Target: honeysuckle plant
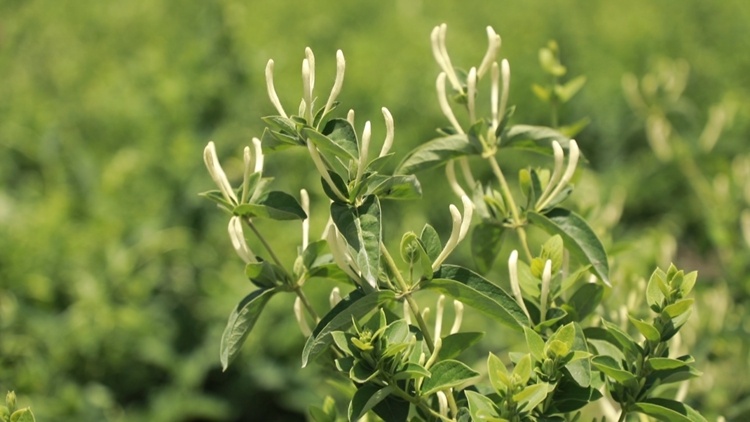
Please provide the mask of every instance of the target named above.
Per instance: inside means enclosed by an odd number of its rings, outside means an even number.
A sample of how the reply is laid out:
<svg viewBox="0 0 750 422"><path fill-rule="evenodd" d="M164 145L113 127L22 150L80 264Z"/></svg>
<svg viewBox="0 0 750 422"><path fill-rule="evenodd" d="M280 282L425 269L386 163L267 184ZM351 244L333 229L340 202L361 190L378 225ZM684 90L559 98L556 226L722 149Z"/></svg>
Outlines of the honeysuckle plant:
<svg viewBox="0 0 750 422"><path fill-rule="evenodd" d="M323 359L350 381L354 392L342 404L329 397L309 411L315 421L356 420L375 414L384 420L469 421L572 421L592 412L621 420L636 412L664 420L703 420L697 411L670 397L661 386L699 375L689 356L670 356L669 342L688 318L693 300L686 297L696 282L696 273L686 274L672 266L667 272L656 270L646 290L649 308L657 315L652 321L638 319L642 312L632 308L626 328L602 318L601 304L611 281L607 252L585 218L562 205L571 193L582 154L577 142L557 128L512 123L514 107L509 107L510 66L507 60L498 61L501 39L491 27L487 28L488 47L479 65L466 71L454 66L447 49L445 24L436 27L431 35L433 53L440 70L436 80L437 102L450 125L402 158L393 174L382 172L394 139L394 120L387 108L382 109L386 135L376 155L369 120L356 130L354 110L337 117L346 64L342 51L336 53L336 77L324 102L315 95L315 56L308 47L302 63L302 98L295 114L288 113L276 92L271 59L266 67L267 93L278 114L262 118L268 127L243 152L244 170L242 183L234 187L223 170L211 141L204 150L205 164L218 189L204 194L228 214L228 234L233 248L246 265L245 275L255 287L231 313L221 341L220 358L224 370L234 360L270 298L280 293L295 294L294 314L306 342L301 353L302 367ZM444 165L446 182L461 203L449 207L451 231L442 235L427 222L419 231L406 231L397 246L386 244L382 209L389 201L421 198L421 188L415 173ZM305 185L298 197L272 188L272 179L263 176L264 154L296 146L306 150L330 205L325 230L318 240L310 240L310 204ZM489 350L486 368L474 368L458 359L463 351L476 346L483 333L461 330L464 311L484 315L497 330L516 331L527 339L525 348L503 357ZM274 246L257 228L265 219L301 221L302 241L292 268L285 267L274 251ZM496 157L525 150L549 156L549 166L521 168L515 190ZM314 307L305 292L307 280L323 277L337 282L326 310ZM451 254L470 236L475 269L451 264ZM485 276L499 258L504 243L516 246L507 258L507 277L490 280ZM583 85L581 78L546 93L557 101L565 101ZM556 77L565 74L554 50L540 56ZM449 330L443 328L445 305L451 299L455 318ZM433 313L419 297L424 291L438 294ZM488 166L493 180L476 180L477 166ZM245 238L251 232L264 248L253 252ZM531 239L546 239L537 245Z"/></svg>

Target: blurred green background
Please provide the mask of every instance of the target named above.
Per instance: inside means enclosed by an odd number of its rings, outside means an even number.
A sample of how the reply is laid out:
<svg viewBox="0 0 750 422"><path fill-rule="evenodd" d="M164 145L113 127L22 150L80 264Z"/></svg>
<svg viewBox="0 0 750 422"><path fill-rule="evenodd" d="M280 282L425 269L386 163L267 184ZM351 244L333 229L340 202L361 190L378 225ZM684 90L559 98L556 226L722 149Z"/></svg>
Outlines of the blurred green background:
<svg viewBox="0 0 750 422"><path fill-rule="evenodd" d="M434 79L437 73L428 41L431 28L445 21L449 26L448 44L455 64L477 64L486 49L484 27L491 24L503 38L502 56L510 60L512 71L510 103L518 105L515 122L549 125L549 109L532 95L530 84L548 82L537 64L537 50L555 38L571 75L587 75L585 90L562 110L563 122L587 116L593 121L578 138L596 179L573 198L596 218L596 205L623 191L622 219L598 227L614 255L613 271L621 292L637 292L638 278L676 259L686 270L699 269L698 310L686 339L705 374L688 395L692 404L709 416L740 420L750 417L750 382L737 375L749 374L750 317L744 316L750 291L750 252L740 229L740 212L750 207L748 150L750 74L750 3L743 0L712 1L682 0L612 2L603 0L453 1L392 0L348 2L304 2L133 0L125 2L103 1L1 0L0 5L0 391L15 389L21 405L31 405L39 420L118 421L176 421L303 420L306 407L322 399L321 379L315 369L298 369L303 340L291 316L291 298L273 299L238 361L224 374L218 364L218 341L229 311L250 289L226 235L226 217L196 193L213 188L200 158L205 144L213 139L233 180L241 174L241 149L264 128L259 117L274 112L265 94L264 67L269 58L276 60L276 87L287 109L295 109L301 92L299 70L306 45L317 53L319 92L328 92L334 71L336 49L343 49L348 62L341 108L356 108L358 120L373 119L376 140L384 134L379 107L388 106L396 120L396 153L403 153L434 136L434 128L445 124L435 100ZM642 117L627 106L620 81L625 72L640 76L654 70L661 58L684 59L691 69L684 97L665 106L684 145L695 145L713 104L731 104L733 118L712 152L690 147L686 153L716 195L699 197L678 159L656 160L645 135ZM418 230L425 221L445 228L449 198L440 172L421 175L428 201L390 206L404 228ZM267 156L267 171L289 190L316 184L311 167L299 167L300 155ZM272 226L275 242L293 252L300 234L297 225ZM328 285L315 298L323 304ZM456 259L469 259L466 246ZM314 233L326 222L314 220Z"/></svg>

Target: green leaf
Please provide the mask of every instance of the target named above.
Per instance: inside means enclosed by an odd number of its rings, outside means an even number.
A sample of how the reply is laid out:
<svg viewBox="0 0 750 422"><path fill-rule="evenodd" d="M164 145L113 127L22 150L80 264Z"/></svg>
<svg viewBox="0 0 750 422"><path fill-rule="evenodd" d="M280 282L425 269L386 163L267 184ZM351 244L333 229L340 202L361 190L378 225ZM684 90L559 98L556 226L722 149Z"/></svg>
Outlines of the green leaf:
<svg viewBox="0 0 750 422"><path fill-rule="evenodd" d="M634 404L632 409L653 417L659 420L670 422L705 422L706 420L701 414L686 404L674 400L659 398L650 398Z"/></svg>
<svg viewBox="0 0 750 422"><path fill-rule="evenodd" d="M268 261L262 261L260 262L252 262L246 265L245 270L246 277L259 287L264 288L271 288L282 284L286 284L288 280L282 268Z"/></svg>
<svg viewBox="0 0 750 422"><path fill-rule="evenodd" d="M661 269L657 268L651 275L647 284L646 295L647 302L650 308L655 312L661 312L666 297L663 292L668 289L665 283L666 275Z"/></svg>
<svg viewBox="0 0 750 422"><path fill-rule="evenodd" d="M545 383L539 383L524 388L523 390L518 393L513 395L513 399L518 405L518 412L530 412L546 398L549 390L549 384Z"/></svg>
<svg viewBox="0 0 750 422"><path fill-rule="evenodd" d="M506 420L501 418L495 405L490 399L485 396L473 391L464 391L467 399L470 414L473 421L499 422Z"/></svg>
<svg viewBox="0 0 750 422"><path fill-rule="evenodd" d="M25 408L19 409L12 413L10 417L10 422L35 422L35 418L30 408Z"/></svg>
<svg viewBox="0 0 750 422"><path fill-rule="evenodd" d="M609 356L601 356L601 355L593 358L591 362L594 367L598 370L610 377L618 383L624 385L629 388L633 386L637 387L638 382L635 375L621 368L614 359Z"/></svg>
<svg viewBox="0 0 750 422"><path fill-rule="evenodd" d="M531 376L532 372L532 362L530 354L526 354L521 357L516 364L511 375L511 382L513 385L513 387L523 386L527 384Z"/></svg>
<svg viewBox="0 0 750 422"><path fill-rule="evenodd" d="M393 377L394 380L409 379L425 378L431 376L431 372L425 368L421 365L414 363L408 363L396 373Z"/></svg>
<svg viewBox="0 0 750 422"><path fill-rule="evenodd" d="M479 373L473 370L462 362L454 360L446 360L435 363L430 369L431 377L423 381L421 394L425 396L447 388L458 386L466 381L479 375Z"/></svg>
<svg viewBox="0 0 750 422"><path fill-rule="evenodd" d="M393 385L380 388L371 384L365 384L356 391L349 406L348 413L349 421L357 421L361 418L371 409L387 397L394 389Z"/></svg>
<svg viewBox="0 0 750 422"><path fill-rule="evenodd" d="M261 142L264 151L277 151L297 146L297 147L305 145L305 141L295 134L296 135L291 135L278 131L272 130L268 128L265 128L261 136Z"/></svg>
<svg viewBox="0 0 750 422"><path fill-rule="evenodd" d="M631 322L642 335L650 342L656 343L660 341L660 334L658 330L652 325L646 322L640 320L630 315L628 317Z"/></svg>
<svg viewBox="0 0 750 422"><path fill-rule="evenodd" d="M571 296L567 303L575 312L576 321L581 321L592 312L594 311L601 301L604 292L604 288L601 285L592 283L585 283L577 290Z"/></svg>
<svg viewBox="0 0 750 422"><path fill-rule="evenodd" d="M425 224L422 231L420 235L420 239L422 242L430 260L433 261L438 257L443 247L438 234L436 230L429 224Z"/></svg>
<svg viewBox="0 0 750 422"><path fill-rule="evenodd" d="M614 344L618 345L628 359L632 361L639 358L643 353L641 348L630 335L621 329L616 325L606 320L602 320L602 324L608 334L610 339L614 340Z"/></svg>
<svg viewBox="0 0 750 422"><path fill-rule="evenodd" d="M346 160L356 160L359 156L359 152L356 134L350 123L344 119L333 119L327 123L322 133L310 127L306 127L302 130L302 134L318 148L322 151L330 153L339 158Z"/></svg>
<svg viewBox="0 0 750 422"><path fill-rule="evenodd" d="M693 378L699 377L702 373L693 367L689 365L689 361L679 359L663 358L650 358L646 363L646 368L650 370L647 379L653 383L658 380L660 385L677 382L681 382ZM688 355L686 358L690 358Z"/></svg>
<svg viewBox="0 0 750 422"><path fill-rule="evenodd" d="M544 361L545 357L544 355L545 343L542 337L536 332L532 329L528 327L524 327L524 332L526 340L527 346L535 361L540 362Z"/></svg>
<svg viewBox="0 0 750 422"><path fill-rule="evenodd" d="M490 352L488 356L487 366L489 379L492 386L498 394L502 394L514 386L511 385L510 375L505 365L501 360L501 359L494 354Z"/></svg>
<svg viewBox="0 0 750 422"><path fill-rule="evenodd" d="M305 367L310 360L315 358L328 348L328 347L334 340L329 334L334 331L346 330L352 323L352 319L358 320L373 310L391 301L395 300L395 293L391 291L376 291L366 295L359 290L356 290L341 301L323 317L313 331L312 335L308 339L303 350L302 357L302 367Z"/></svg>
<svg viewBox="0 0 750 422"><path fill-rule="evenodd" d="M565 103L569 101L572 97L576 95L585 84L586 82L586 76L579 76L574 78L562 85L556 85L554 89L556 95L560 102Z"/></svg>
<svg viewBox="0 0 750 422"><path fill-rule="evenodd" d="M372 175L366 181L367 186L364 192L363 196L375 195L382 199L408 200L421 198L422 194L422 188L416 176L412 175L396 175L392 176L382 175Z"/></svg>
<svg viewBox="0 0 750 422"><path fill-rule="evenodd" d="M424 170L436 167L441 165L452 159L468 155L474 155L482 153L469 141L467 134L457 134L453 135L434 139L417 147L409 153L398 167L395 173L400 174L412 174Z"/></svg>
<svg viewBox="0 0 750 422"><path fill-rule="evenodd" d="M380 263L380 245L382 237L380 202L376 196L368 196L360 206L355 206L335 202L331 204L331 216L336 226L348 243L357 253L355 259L365 280L372 286L376 286Z"/></svg>
<svg viewBox="0 0 750 422"><path fill-rule="evenodd" d="M546 343L545 351L546 357L554 358L559 357L564 357L573 350L573 346L576 335L576 329L572 322L561 327L550 337ZM562 344L556 346L556 352L559 354L555 356L550 355L548 352L554 352L555 350L549 350L555 341L556 341Z"/></svg>
<svg viewBox="0 0 750 422"><path fill-rule="evenodd" d="M606 252L599 239L583 218L571 211L561 208L555 208L543 214L530 211L526 213L530 221L539 226L550 234L559 234L563 239L565 244L572 255L582 262L592 265L593 272L607 285L611 286L609 279L609 269Z"/></svg>
<svg viewBox="0 0 750 422"><path fill-rule="evenodd" d="M314 406L310 406L309 411L311 417L314 422L336 422L336 418L337 414L336 410L335 403L332 397L328 396L324 400L323 407Z"/></svg>
<svg viewBox="0 0 750 422"><path fill-rule="evenodd" d="M284 192L278 191L271 191L258 199L256 203L246 204L241 204L234 208L233 213L239 216L257 218L270 218L276 220L293 220L297 219L301 220L307 218L306 214L295 197Z"/></svg>
<svg viewBox="0 0 750 422"><path fill-rule="evenodd" d="M563 76L567 71L565 67L561 65L555 53L552 49L546 48L541 48L539 52L538 58L541 66L544 71L549 74L558 77Z"/></svg>
<svg viewBox="0 0 750 422"><path fill-rule="evenodd" d="M573 323L575 330L575 336L572 347L573 355L572 359L564 366L572 378L580 387L587 387L591 385L591 363L589 357L590 355L587 340L582 327L576 322ZM585 358L578 358L581 356L585 356Z"/></svg>
<svg viewBox="0 0 750 422"><path fill-rule="evenodd" d="M661 319L666 321L661 334L661 340L665 341L673 337L687 321L691 314L694 300L692 299L683 299L664 308L661 314Z"/></svg>
<svg viewBox="0 0 750 422"><path fill-rule="evenodd" d="M500 252L502 244L502 236L505 230L504 226L494 221L486 220L475 226L472 232L471 245L471 251L478 269L480 273L485 273L489 271Z"/></svg>
<svg viewBox="0 0 750 422"><path fill-rule="evenodd" d="M481 276L463 267L448 265L443 265L435 273L432 280L428 280L422 284L423 288L438 291L460 301L466 305L470 306L515 330L521 331L523 326L529 326L528 319L515 300L502 289Z"/></svg>
<svg viewBox="0 0 750 422"><path fill-rule="evenodd" d="M685 274L682 283L679 287L680 292L682 297L687 296L692 290L696 282L698 274L696 270L687 274Z"/></svg>
<svg viewBox="0 0 750 422"><path fill-rule="evenodd" d="M440 361L454 358L462 352L478 342L485 334L481 332L458 332L442 338L442 345L438 353L438 360Z"/></svg>
<svg viewBox="0 0 750 422"><path fill-rule="evenodd" d="M557 141L566 151L569 145L570 139L558 131L549 127L526 125L513 125L504 132L500 140L500 148L514 149L528 151L543 154L549 156L554 156L554 151L552 145L552 141Z"/></svg>
<svg viewBox="0 0 750 422"><path fill-rule="evenodd" d="M246 296L230 314L227 325L222 336L220 346L220 359L223 371L226 371L229 365L239 353L240 349L268 301L273 295L278 292L274 289L259 289Z"/></svg>

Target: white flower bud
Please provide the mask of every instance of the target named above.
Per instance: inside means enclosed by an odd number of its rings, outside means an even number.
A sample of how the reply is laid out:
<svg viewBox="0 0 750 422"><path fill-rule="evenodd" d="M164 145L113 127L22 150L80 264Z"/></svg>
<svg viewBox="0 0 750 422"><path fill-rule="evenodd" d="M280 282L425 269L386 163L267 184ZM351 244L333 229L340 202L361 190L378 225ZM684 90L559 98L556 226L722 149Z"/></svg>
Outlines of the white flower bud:
<svg viewBox="0 0 750 422"><path fill-rule="evenodd" d="M332 108L333 104L340 93L343 85L345 70L345 59L342 50L337 50L336 56L337 62L336 75L332 89L326 104L324 114L328 112Z"/></svg>
<svg viewBox="0 0 750 422"><path fill-rule="evenodd" d="M458 133L463 134L464 132L457 120L450 106L445 87L446 76L447 77L445 72L441 72L438 76L436 82L436 86L438 97L439 104L443 113Z"/></svg>
<svg viewBox="0 0 750 422"><path fill-rule="evenodd" d="M238 200L218 160L215 148L215 144L211 141L207 145L204 150L204 161L210 175L222 193L227 202L233 205L238 205Z"/></svg>
<svg viewBox="0 0 750 422"><path fill-rule="evenodd" d="M524 312L529 320L531 322L531 318L527 308L526 308L521 291L520 286L518 274L518 254L517 250L513 250L510 255L508 263L509 272L511 287L513 293L517 303L519 304L519 306Z"/></svg>
<svg viewBox="0 0 750 422"><path fill-rule="evenodd" d="M241 218L237 216L234 216L229 219L228 230L229 236L233 247L240 258L247 264L251 263L256 261L255 257L246 242L243 231Z"/></svg>
<svg viewBox="0 0 750 422"><path fill-rule="evenodd" d="M462 322L464 307L463 303L455 299L453 302L455 316L454 317L454 322L450 330L450 334L456 334L460 329Z"/></svg>
<svg viewBox="0 0 750 422"><path fill-rule="evenodd" d="M270 100L276 109L279 114L285 118L289 118L288 117L281 104L275 89L273 79L273 74L274 62L272 59L268 61L265 71L266 82L268 95Z"/></svg>
<svg viewBox="0 0 750 422"><path fill-rule="evenodd" d="M383 106L381 110L384 118L386 129L386 136L383 145L379 154L379 157L386 155L389 151L392 145L394 138L394 121L390 111Z"/></svg>
<svg viewBox="0 0 750 422"><path fill-rule="evenodd" d="M305 337L309 337L312 333L312 332L305 317L304 312L302 308L302 302L299 296L295 300L293 307L294 313L300 330Z"/></svg>

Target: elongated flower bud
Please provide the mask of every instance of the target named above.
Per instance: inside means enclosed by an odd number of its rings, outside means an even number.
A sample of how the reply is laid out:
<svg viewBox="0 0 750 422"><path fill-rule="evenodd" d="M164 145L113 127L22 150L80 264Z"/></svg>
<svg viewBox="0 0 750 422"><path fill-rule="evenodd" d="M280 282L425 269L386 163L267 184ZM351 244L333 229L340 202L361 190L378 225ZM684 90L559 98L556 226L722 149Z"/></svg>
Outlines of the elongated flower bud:
<svg viewBox="0 0 750 422"><path fill-rule="evenodd" d="M444 312L444 308L445 296L441 294L438 298L436 308L435 319L434 334L434 338L440 338L442 331L442 325Z"/></svg>
<svg viewBox="0 0 750 422"><path fill-rule="evenodd" d="M312 332L305 317L304 312L302 308L302 302L299 296L295 300L293 307L294 313L300 330L305 337L309 337L312 333Z"/></svg>
<svg viewBox="0 0 750 422"><path fill-rule="evenodd" d="M379 157L386 155L389 151L392 145L394 138L394 121L392 116L390 112L385 106L381 110L384 118L386 129L386 136L383 145L379 154Z"/></svg>
<svg viewBox="0 0 750 422"><path fill-rule="evenodd" d="M457 180L455 172L455 160L450 160L447 164L445 168L446 175L449 185L455 194L460 197L466 196L466 193L461 187Z"/></svg>
<svg viewBox="0 0 750 422"><path fill-rule="evenodd" d="M517 302L526 315L530 322L531 318L527 308L526 308L521 291L520 286L518 274L518 254L517 250L513 250L510 255L508 263L509 272L511 287L512 291Z"/></svg>
<svg viewBox="0 0 750 422"><path fill-rule="evenodd" d="M241 218L237 216L234 216L229 219L228 230L229 236L233 247L240 258L247 264L251 263L256 261L255 257L248 246L245 239L242 224Z"/></svg>
<svg viewBox="0 0 750 422"><path fill-rule="evenodd" d="M457 132L463 134L464 132L456 118L450 106L446 91L445 84L446 78L446 74L447 73L443 72L438 75L436 82L436 86L438 97L439 104L443 113Z"/></svg>
<svg viewBox="0 0 750 422"><path fill-rule="evenodd" d="M470 124L473 124L476 120L476 89L478 78L476 67L472 67L469 72L467 79L467 102L469 114Z"/></svg>
<svg viewBox="0 0 750 422"><path fill-rule="evenodd" d="M238 200L218 160L215 148L215 144L211 141L207 145L204 150L204 162L212 178L222 193L226 201L233 205L238 205Z"/></svg>
<svg viewBox="0 0 750 422"><path fill-rule="evenodd" d="M462 322L464 307L463 303L457 300L453 300L454 312L454 322L451 328L449 334L453 334L457 333L460 329Z"/></svg>
<svg viewBox="0 0 750 422"><path fill-rule="evenodd" d="M301 206L307 217L303 220L302 225L302 248L303 252L307 247L309 242L310 212L310 206L309 195L305 189L301 189L300 192Z"/></svg>
<svg viewBox="0 0 750 422"><path fill-rule="evenodd" d="M486 30L487 34L488 42L488 48L478 70L478 77L482 78L495 61L496 57L501 45L501 38L494 30L491 26L487 26Z"/></svg>
<svg viewBox="0 0 750 422"><path fill-rule="evenodd" d="M343 85L345 70L345 60L343 52L341 50L337 50L336 57L337 60L336 75L332 89L326 104L324 114L328 112L332 108L333 104L340 93Z"/></svg>
<svg viewBox="0 0 750 422"><path fill-rule="evenodd" d="M545 320L547 308L551 277L551 269L552 261L548 259L545 263L542 276L541 290L540 305L540 319L543 323Z"/></svg>
<svg viewBox="0 0 750 422"><path fill-rule="evenodd" d="M288 118L288 116L284 110L277 94L274 86L273 75L274 62L272 59L268 61L265 71L266 82L268 95L271 102L274 106L279 114L285 118Z"/></svg>

